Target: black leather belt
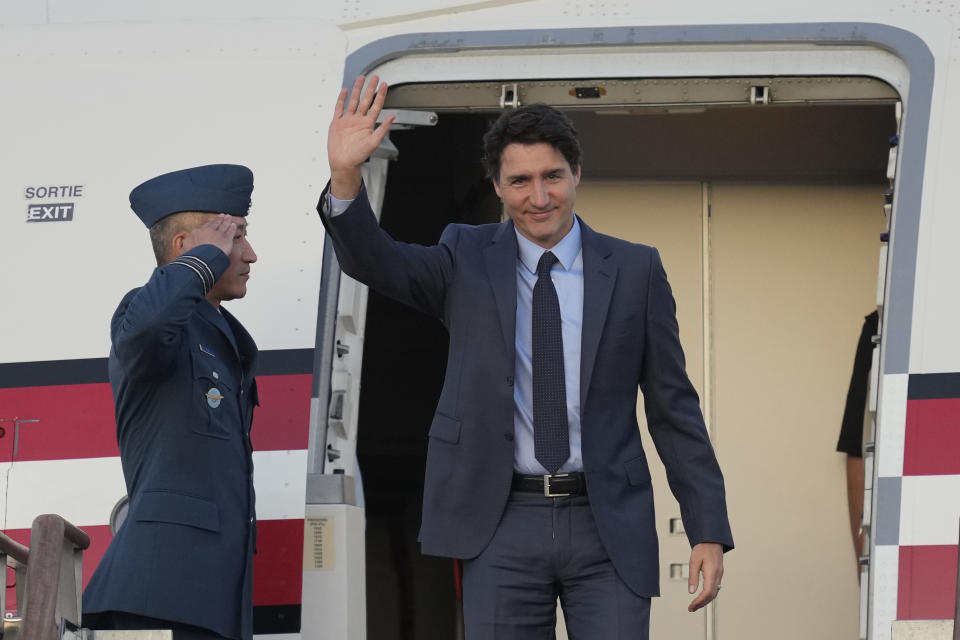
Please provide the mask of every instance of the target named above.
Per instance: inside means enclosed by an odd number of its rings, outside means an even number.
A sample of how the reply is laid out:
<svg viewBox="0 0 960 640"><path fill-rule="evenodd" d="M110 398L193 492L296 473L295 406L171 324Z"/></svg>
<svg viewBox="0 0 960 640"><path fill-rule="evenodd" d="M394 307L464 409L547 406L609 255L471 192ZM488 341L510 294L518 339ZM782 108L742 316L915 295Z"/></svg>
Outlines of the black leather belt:
<svg viewBox="0 0 960 640"><path fill-rule="evenodd" d="M514 473L512 487L514 491L542 493L546 497L561 497L586 495L587 489L584 474L580 472L563 473L542 475L520 474Z"/></svg>

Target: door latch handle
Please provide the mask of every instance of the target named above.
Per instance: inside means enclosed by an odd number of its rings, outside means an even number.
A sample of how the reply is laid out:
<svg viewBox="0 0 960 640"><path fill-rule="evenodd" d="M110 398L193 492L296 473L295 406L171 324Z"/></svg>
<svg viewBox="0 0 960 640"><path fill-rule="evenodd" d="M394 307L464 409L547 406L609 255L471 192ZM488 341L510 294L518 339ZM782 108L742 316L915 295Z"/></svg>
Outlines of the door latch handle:
<svg viewBox="0 0 960 640"><path fill-rule="evenodd" d="M669 574L671 580L684 580L689 578L689 563L671 563L669 566Z"/></svg>
<svg viewBox="0 0 960 640"><path fill-rule="evenodd" d="M39 419L23 419L15 418L11 421L14 422L14 433L13 454L13 458L18 457L18 450L20 429L20 425L24 423L35 423L39 422Z"/></svg>

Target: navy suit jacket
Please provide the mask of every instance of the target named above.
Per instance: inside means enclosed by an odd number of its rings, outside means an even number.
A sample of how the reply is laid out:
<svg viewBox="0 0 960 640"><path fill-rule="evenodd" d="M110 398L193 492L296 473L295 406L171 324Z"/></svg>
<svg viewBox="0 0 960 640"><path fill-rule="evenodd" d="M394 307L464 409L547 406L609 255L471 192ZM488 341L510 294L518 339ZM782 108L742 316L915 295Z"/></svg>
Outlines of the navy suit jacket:
<svg viewBox="0 0 960 640"><path fill-rule="evenodd" d="M643 389L649 429L678 502L689 542L718 542L727 550L734 547L727 517L723 479L702 419L698 397L686 374L672 294L657 250L597 233L581 221L584 292L580 380L583 465L590 502L601 539L620 577L640 596L658 596L658 549L651 481L636 414L638 389ZM330 218L320 212L344 272L380 292L441 320L450 334L445 381L430 430L420 537L423 553L461 558L475 558L491 540L505 507L511 486L514 458L514 397L517 241L512 221L476 226L450 224L437 245L429 247L396 242L379 228L363 190L343 214Z"/></svg>
<svg viewBox="0 0 960 640"><path fill-rule="evenodd" d="M120 611L185 623L209 629L229 638L248 639L252 637L252 559L255 537L252 449L249 434L257 397L254 376L257 360L257 346L239 322L223 309L222 315L204 299L203 283L193 270L176 264L157 268L147 284L126 294L112 318L108 369L115 402L118 441L129 501L129 513L84 591L84 612ZM203 245L186 252L205 261L217 279L227 267L229 259L213 245Z"/></svg>

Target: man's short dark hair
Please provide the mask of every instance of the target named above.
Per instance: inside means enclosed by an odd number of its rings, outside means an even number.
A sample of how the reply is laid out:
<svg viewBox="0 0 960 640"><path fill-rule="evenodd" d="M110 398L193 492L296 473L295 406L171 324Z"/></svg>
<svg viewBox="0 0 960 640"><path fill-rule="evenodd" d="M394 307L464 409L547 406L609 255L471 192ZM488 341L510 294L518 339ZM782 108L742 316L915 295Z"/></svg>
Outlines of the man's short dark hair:
<svg viewBox="0 0 960 640"><path fill-rule="evenodd" d="M541 103L537 103L506 111L493 123L484 136L483 141L483 160L487 177L494 180L499 178L502 153L506 146L513 143L525 144L548 143L563 155L574 172L581 166L582 151L575 127L570 119L559 110Z"/></svg>
<svg viewBox="0 0 960 640"><path fill-rule="evenodd" d="M171 241L176 234L182 231L190 231L204 221L205 215L201 213L185 211L166 216L153 224L149 229L149 233L157 265L162 266L170 262L173 257L169 255L171 251Z"/></svg>

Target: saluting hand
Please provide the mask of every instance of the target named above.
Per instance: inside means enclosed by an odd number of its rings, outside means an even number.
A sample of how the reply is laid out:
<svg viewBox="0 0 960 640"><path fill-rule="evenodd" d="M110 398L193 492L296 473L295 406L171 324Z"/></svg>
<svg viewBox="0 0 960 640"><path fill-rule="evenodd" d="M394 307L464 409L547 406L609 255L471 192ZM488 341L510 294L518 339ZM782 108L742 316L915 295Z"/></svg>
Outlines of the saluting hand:
<svg viewBox="0 0 960 640"><path fill-rule="evenodd" d="M388 132L395 116L390 116L377 128L376 121L383 107L387 91L387 83L380 83L378 76L372 76L366 90L363 90L365 77L360 75L356 80L347 103L348 89L342 89L337 100L333 119L329 128L327 141L329 162L331 171L331 191L334 197L346 200L354 198L359 193L361 180L360 167L374 152Z"/></svg>
<svg viewBox="0 0 960 640"><path fill-rule="evenodd" d="M229 256L232 251L237 230L237 225L227 214L219 214L212 218L204 224L195 228L183 239L182 252L203 244L211 244L217 247Z"/></svg>

